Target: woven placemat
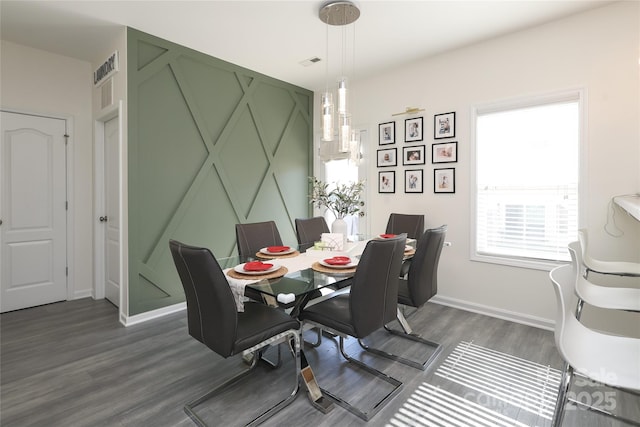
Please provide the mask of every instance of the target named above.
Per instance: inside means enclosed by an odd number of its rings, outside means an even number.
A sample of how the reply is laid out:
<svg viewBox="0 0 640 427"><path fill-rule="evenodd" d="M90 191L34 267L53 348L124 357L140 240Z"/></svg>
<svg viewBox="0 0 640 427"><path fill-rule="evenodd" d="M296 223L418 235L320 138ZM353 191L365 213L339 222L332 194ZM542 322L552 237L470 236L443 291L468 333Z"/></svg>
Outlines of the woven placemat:
<svg viewBox="0 0 640 427"><path fill-rule="evenodd" d="M318 262L314 262L312 265L312 269L316 271L328 274L348 274L355 273L357 266L349 268L340 268L342 269L332 268L324 266Z"/></svg>
<svg viewBox="0 0 640 427"><path fill-rule="evenodd" d="M267 274L261 275L252 275L239 273L233 269L228 270L226 274L231 278L249 280L255 280L257 281L265 279L272 279L281 277L287 274L289 270L283 266L277 270Z"/></svg>
<svg viewBox="0 0 640 427"><path fill-rule="evenodd" d="M261 252L257 252L255 255L259 258L264 259L272 259L289 258L299 256L300 252L296 250L295 251L287 254L281 255L276 255L266 254Z"/></svg>

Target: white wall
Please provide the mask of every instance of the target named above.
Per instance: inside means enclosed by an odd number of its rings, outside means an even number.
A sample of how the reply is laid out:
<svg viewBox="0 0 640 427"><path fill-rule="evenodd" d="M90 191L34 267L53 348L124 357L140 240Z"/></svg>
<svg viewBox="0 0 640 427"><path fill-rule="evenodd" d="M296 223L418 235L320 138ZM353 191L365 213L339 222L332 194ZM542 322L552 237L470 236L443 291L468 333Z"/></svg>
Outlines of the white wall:
<svg viewBox="0 0 640 427"><path fill-rule="evenodd" d="M72 119L73 128L69 130L69 159L73 173L73 181L70 185L70 209L73 220L72 227L73 241L69 243L73 250L70 259L70 281L74 297L84 297L92 295L93 285L93 250L92 227L93 179L93 138L91 100L92 72L90 63L54 54L1 40L0 86L1 90L0 107L6 109Z"/></svg>
<svg viewBox="0 0 640 427"><path fill-rule="evenodd" d="M438 297L442 301L535 324L550 325L555 315L555 298L546 272L470 261L470 109L475 105L583 87L587 92L587 132L585 140L586 182L582 182L585 198L581 225L589 228L594 254L602 258L640 259L640 223L617 210L616 222L624 237L612 238L603 229L607 219L609 201L613 195L640 192L640 141L639 24L640 3L621 2L524 31L402 66L384 75L364 81L353 80L352 112L354 123L368 123L372 138L367 148L369 205L366 210L373 234L383 230L390 212L425 213L427 227L449 224L448 239L453 245L444 249L440 264ZM392 113L403 111L407 106L424 107L424 129L427 163L424 167L424 194L404 194L403 166L396 167L396 194L378 195L376 157L378 124L393 120ZM458 162L437 167L456 167L456 194L433 194L433 166L430 162L431 145L433 140L433 114L456 111L458 151ZM396 118L396 146L400 157L404 143L404 115Z"/></svg>
<svg viewBox="0 0 640 427"><path fill-rule="evenodd" d="M127 106L127 47L126 28L122 26L122 29L113 40L104 40L103 46L96 48L96 55L91 64L92 70L96 70L113 52L118 52L119 71L110 77L112 86L112 103L102 108L102 87L93 87L92 94L93 117L96 121L97 132L101 131L101 125L107 117L111 118L114 111L120 104L121 142L120 163L119 167L120 183L120 247L121 251L119 263L120 271L120 318L124 319L128 314L128 221L127 160L128 133ZM102 224L94 223L96 236L103 232ZM99 253L96 260L96 264L104 260L104 255ZM104 270L96 266L96 274L104 276ZM96 137L96 145L102 147L98 137ZM96 194L102 196L102 191L96 188ZM96 181L103 185L102 180L96 176ZM100 153L95 161L101 161ZM101 206L100 200L96 204ZM96 282L103 279L96 278ZM101 242L97 236L96 241Z"/></svg>

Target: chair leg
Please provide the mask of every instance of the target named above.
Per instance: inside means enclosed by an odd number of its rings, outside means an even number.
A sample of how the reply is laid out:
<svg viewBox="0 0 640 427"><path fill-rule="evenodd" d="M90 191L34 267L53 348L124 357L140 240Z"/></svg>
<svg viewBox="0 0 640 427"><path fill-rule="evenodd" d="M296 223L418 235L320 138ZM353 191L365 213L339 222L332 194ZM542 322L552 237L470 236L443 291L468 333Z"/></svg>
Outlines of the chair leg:
<svg viewBox="0 0 640 427"><path fill-rule="evenodd" d="M322 342L322 329L316 327L312 329L315 330L317 335L316 342L314 343L308 341L304 341L304 338L303 341L304 343L316 348L320 346Z"/></svg>
<svg viewBox="0 0 640 427"><path fill-rule="evenodd" d="M335 338L337 335L329 331L319 327L315 327L311 329L315 329L317 336L315 344L309 341L305 341L303 340L304 343L312 347L316 348L320 346L322 342L322 337L325 336L329 338Z"/></svg>
<svg viewBox="0 0 640 427"><path fill-rule="evenodd" d="M321 387L322 393L339 405L346 409L363 420L368 421L394 397L399 393L402 387L402 382L381 372L370 366L360 361L353 358L346 353L344 349L344 339L346 335L325 326L312 322L306 321L303 323L308 324L320 329L321 327L323 333L327 332L339 337L339 348L342 355L349 363L353 363L360 368L390 384L394 387L387 395L374 405L372 409L366 412L350 404L330 391Z"/></svg>
<svg viewBox="0 0 640 427"><path fill-rule="evenodd" d="M390 328L385 325L385 330L392 334L420 343L435 349L428 359L424 362L415 361L365 345L361 340L358 340L359 344L364 350L372 353L404 364L421 370L426 370L439 354L442 349L440 344L427 340L414 333L398 307L397 312L397 319L405 332L398 331Z"/></svg>
<svg viewBox="0 0 640 427"><path fill-rule="evenodd" d="M578 298L578 300L576 308L575 316L577 320L580 320L581 315L584 304L584 300L583 300L580 298Z"/></svg>
<svg viewBox="0 0 640 427"><path fill-rule="evenodd" d="M569 390L571 381L573 374L573 368L566 362L563 368L562 376L558 391L558 395L553 417L552 422L552 427L561 427L564 416L564 410L565 404L567 400L567 394Z"/></svg>
<svg viewBox="0 0 640 427"><path fill-rule="evenodd" d="M300 342L299 331L291 330L280 334L281 337L286 339L295 362L294 370L295 372L295 379L294 386L289 395L284 399L261 414L245 425L247 426L256 426L260 424L280 410L291 403L295 398L299 389L300 357ZM207 425L195 412L194 408L202 403L219 394L238 382L249 374L257 365L259 358L254 356L250 367L229 379L224 383L205 394L185 404L184 409L185 413L190 417L195 424L201 427L206 427ZM262 347L259 345L251 349L246 351L259 351Z"/></svg>
<svg viewBox="0 0 640 427"><path fill-rule="evenodd" d="M568 397L565 392L565 407L567 403L572 404L593 412L616 420L621 423L640 427L640 421L620 416L601 408L587 404L575 399ZM609 385L602 383L601 385L640 397L640 393L634 390L626 389ZM573 375L577 377L585 377L577 372L572 372Z"/></svg>
<svg viewBox="0 0 640 427"><path fill-rule="evenodd" d="M280 345L277 345L277 360L274 362L265 357L266 350L264 351L259 351L260 359L263 362L268 366L273 369L277 369L281 366L282 362L281 350Z"/></svg>
<svg viewBox="0 0 640 427"><path fill-rule="evenodd" d="M366 412L350 404L346 401L332 393L331 391L321 388L322 392L338 404L363 420L368 421L394 397L399 393L402 387L402 382L381 372L374 368L360 361L353 358L346 353L344 349L344 337L338 333L334 332L339 338L339 345L340 351L343 356L348 362L353 364L388 383L395 387L378 402L374 405L372 409Z"/></svg>

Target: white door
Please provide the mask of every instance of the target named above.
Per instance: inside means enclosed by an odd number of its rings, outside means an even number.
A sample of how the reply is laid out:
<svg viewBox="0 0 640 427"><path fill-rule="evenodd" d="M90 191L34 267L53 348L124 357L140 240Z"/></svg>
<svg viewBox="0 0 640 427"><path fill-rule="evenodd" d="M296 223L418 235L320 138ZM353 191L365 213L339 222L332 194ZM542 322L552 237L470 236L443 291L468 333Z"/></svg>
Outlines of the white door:
<svg viewBox="0 0 640 427"><path fill-rule="evenodd" d="M4 312L63 300L67 300L66 241L66 151L65 143L66 120L21 114L2 112L0 122L1 143L0 156L0 174L2 194L0 203L1 223L0 227L1 289L0 311Z"/></svg>
<svg viewBox="0 0 640 427"><path fill-rule="evenodd" d="M105 297L118 307L120 303L120 270L119 261L120 241L119 237L120 227L119 212L120 208L119 197L119 118L115 117L104 124L104 138L105 204L105 214L102 218L105 226Z"/></svg>

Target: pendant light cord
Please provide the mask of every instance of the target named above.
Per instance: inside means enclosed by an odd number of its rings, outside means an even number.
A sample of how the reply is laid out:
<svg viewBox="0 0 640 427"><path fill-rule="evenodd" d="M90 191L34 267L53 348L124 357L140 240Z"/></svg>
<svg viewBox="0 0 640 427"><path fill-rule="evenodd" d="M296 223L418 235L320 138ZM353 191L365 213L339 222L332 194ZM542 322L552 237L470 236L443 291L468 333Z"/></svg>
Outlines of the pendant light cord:
<svg viewBox="0 0 640 427"><path fill-rule="evenodd" d="M329 91L328 77L329 79L329 24L327 23L326 22L325 27L326 31L325 32L326 45L325 60L325 92Z"/></svg>

